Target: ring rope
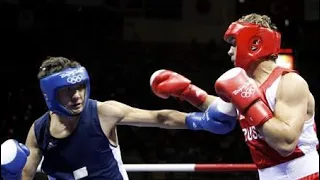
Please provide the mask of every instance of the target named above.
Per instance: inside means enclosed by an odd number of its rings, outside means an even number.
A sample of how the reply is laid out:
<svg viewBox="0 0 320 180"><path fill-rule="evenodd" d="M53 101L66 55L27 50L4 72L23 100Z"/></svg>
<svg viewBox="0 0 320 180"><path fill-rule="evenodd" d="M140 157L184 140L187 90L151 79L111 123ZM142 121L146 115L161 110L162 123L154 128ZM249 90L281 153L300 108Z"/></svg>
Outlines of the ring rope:
<svg viewBox="0 0 320 180"><path fill-rule="evenodd" d="M242 171L240 172L247 171L256 171L257 169L255 165L253 164L124 164L126 171L131 172L227 172ZM41 172L40 167L40 165L37 169L37 172Z"/></svg>

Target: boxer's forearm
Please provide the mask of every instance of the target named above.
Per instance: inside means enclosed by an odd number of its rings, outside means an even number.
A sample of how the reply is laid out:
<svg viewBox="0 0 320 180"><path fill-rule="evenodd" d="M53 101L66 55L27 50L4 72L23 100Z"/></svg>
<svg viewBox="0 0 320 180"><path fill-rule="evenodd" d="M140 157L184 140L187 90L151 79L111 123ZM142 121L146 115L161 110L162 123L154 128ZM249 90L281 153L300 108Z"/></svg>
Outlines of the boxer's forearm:
<svg viewBox="0 0 320 180"><path fill-rule="evenodd" d="M185 122L187 114L185 113L174 110L160 110L158 111L157 112L157 116L156 118L158 122L162 128L171 129L186 129L187 127Z"/></svg>
<svg viewBox="0 0 320 180"><path fill-rule="evenodd" d="M34 124L33 124L30 129L26 140L26 145L29 149L30 150L30 154L27 159L27 161L23 169L22 174L22 180L33 180L35 175L37 171L37 167L38 167L42 159L43 155L41 150L38 145L35 134L34 128Z"/></svg>
<svg viewBox="0 0 320 180"><path fill-rule="evenodd" d="M41 155L39 158L38 156L35 151L35 150L30 151L32 152L28 158L28 160L22 172L22 180L33 180L35 176L37 170L38 164L39 166L41 159Z"/></svg>
<svg viewBox="0 0 320 180"><path fill-rule="evenodd" d="M22 177L22 179L20 180L33 180L35 175L36 174L32 175L28 174L27 176L27 174L23 174Z"/></svg>
<svg viewBox="0 0 320 180"><path fill-rule="evenodd" d="M206 98L205 102L200 106L196 107L202 111L205 111L210 105L217 97L218 96L208 95Z"/></svg>
<svg viewBox="0 0 320 180"><path fill-rule="evenodd" d="M22 172L22 180L33 180L35 176L37 170L37 166L39 165L37 158L33 158L35 157L34 152L32 152L33 154L29 157L28 158L27 164L25 166Z"/></svg>

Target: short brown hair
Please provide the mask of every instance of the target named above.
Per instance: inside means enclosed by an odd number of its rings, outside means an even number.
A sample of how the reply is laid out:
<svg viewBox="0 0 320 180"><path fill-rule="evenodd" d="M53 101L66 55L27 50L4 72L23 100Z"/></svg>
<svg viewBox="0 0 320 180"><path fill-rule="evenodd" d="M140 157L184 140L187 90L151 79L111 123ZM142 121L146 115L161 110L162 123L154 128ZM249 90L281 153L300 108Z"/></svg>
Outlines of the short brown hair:
<svg viewBox="0 0 320 180"><path fill-rule="evenodd" d="M273 29L273 30L277 30L277 29L276 25L271 22L271 18L269 16L265 15L261 15L254 13L250 14L249 14L241 17L238 21L240 22L244 22L256 24L261 25L263 27Z"/></svg>
<svg viewBox="0 0 320 180"><path fill-rule="evenodd" d="M38 79L41 79L55 73L63 70L67 68L72 68L77 67L82 65L79 62L70 60L70 59L63 57L46 57L48 58L44 60L41 65L38 74Z"/></svg>

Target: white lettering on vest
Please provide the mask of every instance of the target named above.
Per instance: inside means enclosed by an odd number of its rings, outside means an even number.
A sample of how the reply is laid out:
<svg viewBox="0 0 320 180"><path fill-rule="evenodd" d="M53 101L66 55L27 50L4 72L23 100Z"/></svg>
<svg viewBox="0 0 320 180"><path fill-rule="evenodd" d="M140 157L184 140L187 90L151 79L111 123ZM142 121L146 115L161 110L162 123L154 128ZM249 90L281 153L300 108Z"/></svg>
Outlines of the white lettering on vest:
<svg viewBox="0 0 320 180"><path fill-rule="evenodd" d="M245 139L246 143L248 141L259 139L262 139L263 137L255 128L254 126L250 126L252 127L243 128L242 130L244 134Z"/></svg>

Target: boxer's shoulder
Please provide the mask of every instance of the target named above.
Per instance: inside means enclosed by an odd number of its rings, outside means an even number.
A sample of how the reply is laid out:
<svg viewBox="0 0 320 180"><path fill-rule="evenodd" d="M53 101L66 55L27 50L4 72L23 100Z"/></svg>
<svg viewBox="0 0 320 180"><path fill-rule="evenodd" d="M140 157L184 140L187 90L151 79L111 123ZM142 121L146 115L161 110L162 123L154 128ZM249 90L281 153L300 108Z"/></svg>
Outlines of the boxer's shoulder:
<svg viewBox="0 0 320 180"><path fill-rule="evenodd" d="M121 104L123 104L119 102L114 100L109 100L101 102L99 100L97 103L98 111L101 112L107 112L112 113L113 111L113 113L120 109L121 109Z"/></svg>
<svg viewBox="0 0 320 180"><path fill-rule="evenodd" d="M36 146L42 146L46 136L45 136L47 128L48 128L50 121L50 114L51 113L47 112L42 115L42 116L35 120L31 127L30 128L28 135L28 138L27 138L29 141L30 142Z"/></svg>
<svg viewBox="0 0 320 180"><path fill-rule="evenodd" d="M46 112L35 120L35 122L45 121L49 119L50 113L48 110L47 112Z"/></svg>
<svg viewBox="0 0 320 180"><path fill-rule="evenodd" d="M280 80L277 92L277 97L287 97L291 95L295 96L299 94L304 94L309 92L308 89L309 89L308 84L305 79L298 74L293 72L289 72L289 73L284 74Z"/></svg>
<svg viewBox="0 0 320 180"><path fill-rule="evenodd" d="M280 82L289 82L294 81L296 83L306 83L306 81L302 76L295 72L290 72L283 74L283 75Z"/></svg>
<svg viewBox="0 0 320 180"><path fill-rule="evenodd" d="M40 129L38 130L45 128L47 125L50 119L50 114L51 113L47 112L45 113L37 119L33 122L35 123L33 123L31 128L34 128L35 130Z"/></svg>
<svg viewBox="0 0 320 180"><path fill-rule="evenodd" d="M124 114L125 108L127 105L124 104L114 100L109 100L107 101L101 102L97 102L97 105L98 113L100 121L102 120L102 121L106 120L107 121L111 121L113 118L116 122L117 121L122 118L123 114Z"/></svg>

